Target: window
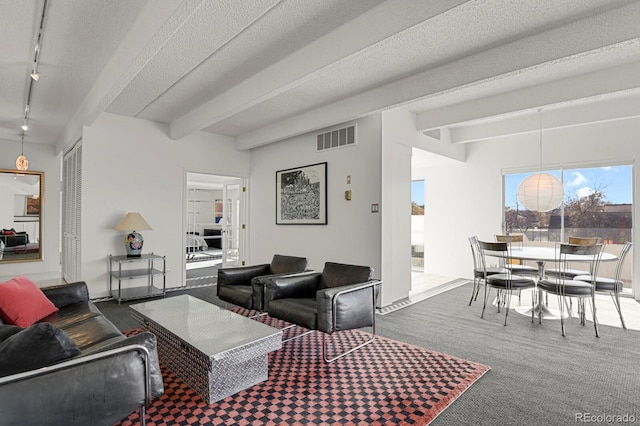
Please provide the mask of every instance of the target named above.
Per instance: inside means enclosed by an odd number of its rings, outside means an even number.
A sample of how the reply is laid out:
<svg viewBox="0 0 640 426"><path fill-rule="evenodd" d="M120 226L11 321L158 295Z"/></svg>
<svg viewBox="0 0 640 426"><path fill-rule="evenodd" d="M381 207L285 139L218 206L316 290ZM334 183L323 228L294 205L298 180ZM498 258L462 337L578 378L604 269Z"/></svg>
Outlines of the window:
<svg viewBox="0 0 640 426"><path fill-rule="evenodd" d="M425 224L424 207L424 180L413 180L411 184L411 247L412 267L415 269L424 268L424 228Z"/></svg>
<svg viewBox="0 0 640 426"><path fill-rule="evenodd" d="M569 236L588 237L600 237L603 243L607 244L606 251L617 254L626 241L632 241L632 222L633 200L632 186L633 168L630 164L602 167L590 167L545 171L559 178L563 183L565 192L563 204L550 212L537 212L529 211L520 204L517 198L519 184L528 176L537 172L504 174L504 221L505 231L509 233L523 233L527 240L543 245L566 241ZM623 277L629 287L631 278L631 262L626 262ZM611 269L616 265L601 265L601 272L609 273L602 268Z"/></svg>

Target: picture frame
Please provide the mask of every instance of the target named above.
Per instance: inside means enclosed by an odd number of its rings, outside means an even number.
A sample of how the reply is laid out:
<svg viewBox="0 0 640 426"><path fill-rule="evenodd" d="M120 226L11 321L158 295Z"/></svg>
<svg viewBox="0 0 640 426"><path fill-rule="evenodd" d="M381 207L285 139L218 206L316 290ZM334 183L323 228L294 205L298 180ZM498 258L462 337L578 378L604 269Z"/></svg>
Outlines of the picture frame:
<svg viewBox="0 0 640 426"><path fill-rule="evenodd" d="M25 216L39 216L40 214L41 205L40 201L40 197L36 196L25 196Z"/></svg>
<svg viewBox="0 0 640 426"><path fill-rule="evenodd" d="M327 225L327 162L276 171L276 225Z"/></svg>

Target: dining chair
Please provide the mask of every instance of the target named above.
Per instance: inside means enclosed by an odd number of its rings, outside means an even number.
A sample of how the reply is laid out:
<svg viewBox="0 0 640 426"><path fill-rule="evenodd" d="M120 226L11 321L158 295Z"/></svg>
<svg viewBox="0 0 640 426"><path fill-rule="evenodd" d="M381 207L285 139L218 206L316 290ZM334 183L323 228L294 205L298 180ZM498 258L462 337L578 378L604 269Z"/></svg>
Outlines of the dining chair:
<svg viewBox="0 0 640 426"><path fill-rule="evenodd" d="M602 241L600 237L576 237L570 236L567 242L568 244L579 245L591 245L598 244ZM571 267L567 267L563 272L564 276L568 278L573 278L580 275L590 275L592 271L587 271L583 269L575 269ZM559 270L556 268L552 268L545 271L545 276L556 276L559 274Z"/></svg>
<svg viewBox="0 0 640 426"><path fill-rule="evenodd" d="M499 267L490 267L484 268L480 257L481 253L478 246L478 240L477 236L472 236L468 238L470 244L473 260L473 277L474 277L472 293L469 302L469 307L477 298L481 284L484 280L485 274L490 275L502 273L506 272L505 268Z"/></svg>
<svg viewBox="0 0 640 426"><path fill-rule="evenodd" d="M564 307L568 298L578 298L578 312L581 325L586 325L585 304L585 299L589 299L591 306L596 337L599 337L595 300L595 284L593 278L597 273L603 250L603 244L582 245L558 243L557 248L556 263L558 267L558 274L550 278L545 278L538 281L538 289L550 294L557 294L560 313L560 319L562 336L566 336L565 332ZM589 264L588 269L594 273L591 281L581 281L575 280L564 272L569 269L569 263L579 261ZM539 321L541 324L543 315L539 314Z"/></svg>
<svg viewBox="0 0 640 426"><path fill-rule="evenodd" d="M620 294L623 290L624 284L621 278L624 263L626 257L632 246L632 242L626 242L623 247L617 261L613 278L600 276L596 276L595 281L595 293L609 293L611 296L620 318L622 327L626 330L626 327L621 309L620 300ZM590 282L594 282L593 276L585 274L574 277L574 280Z"/></svg>
<svg viewBox="0 0 640 426"><path fill-rule="evenodd" d="M504 292L505 319L504 324L506 327L510 305L510 301L514 290L535 289L536 283L534 279L517 275L510 269L506 269L503 273L495 274L488 274L487 259L493 257L497 257L504 259L508 262L510 258L510 244L506 242L492 242L478 241L478 246L481 254L480 258L484 274L483 279L485 283L484 301L481 318L484 318L488 295L489 288L495 288L498 292L498 312L500 312L501 300L500 294ZM535 291L532 291L532 314L531 319L533 323L534 318Z"/></svg>
<svg viewBox="0 0 640 426"><path fill-rule="evenodd" d="M538 268L533 266L524 264L521 260L513 259L504 263L504 267L511 270L514 274L519 275L533 276L538 277L539 272ZM524 248L525 246L524 235L520 234L512 234L508 235L495 235L496 242L505 242L510 244L512 248Z"/></svg>

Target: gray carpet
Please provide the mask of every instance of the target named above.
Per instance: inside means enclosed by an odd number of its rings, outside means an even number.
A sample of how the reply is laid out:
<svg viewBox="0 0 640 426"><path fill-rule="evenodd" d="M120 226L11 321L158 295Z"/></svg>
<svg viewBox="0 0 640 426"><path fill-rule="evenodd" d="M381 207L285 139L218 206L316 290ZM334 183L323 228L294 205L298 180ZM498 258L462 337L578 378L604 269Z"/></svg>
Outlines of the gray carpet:
<svg viewBox="0 0 640 426"><path fill-rule="evenodd" d="M207 267L190 269L186 270L186 287L196 287L215 284L217 281L217 277L219 266L220 265Z"/></svg>
<svg viewBox="0 0 640 426"><path fill-rule="evenodd" d="M475 302L470 308L467 304L472 285L463 285L394 312L377 316L377 333L383 336L488 365L492 369L439 416L432 425L576 425L576 415L591 420L591 424L615 424L605 421L597 422L599 416L633 416L636 422L640 421L640 375L637 370L640 359L640 332L605 326L600 327L600 339L596 338L591 322L584 328L574 319L567 321L567 338L560 336L560 325L558 321L550 320L532 324L529 317L512 312L507 327L503 326L503 310L499 315L494 307L488 307L484 319L480 319L481 303ZM100 302L99 307L120 329L133 328L136 324L130 317L126 304L119 306L114 302ZM223 305L215 296L215 286L189 290L188 294Z"/></svg>

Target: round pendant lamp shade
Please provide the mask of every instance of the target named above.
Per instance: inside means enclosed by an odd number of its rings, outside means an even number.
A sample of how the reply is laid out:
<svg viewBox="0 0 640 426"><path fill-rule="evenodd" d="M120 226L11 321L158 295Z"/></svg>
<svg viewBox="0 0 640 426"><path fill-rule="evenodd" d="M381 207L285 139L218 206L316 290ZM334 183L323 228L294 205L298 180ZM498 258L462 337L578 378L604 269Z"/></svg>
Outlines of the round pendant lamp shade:
<svg viewBox="0 0 640 426"><path fill-rule="evenodd" d="M548 212L560 206L564 198L564 189L561 181L556 177L547 173L538 173L530 176L522 181L518 189L518 199L521 204L529 210L540 212Z"/></svg>

